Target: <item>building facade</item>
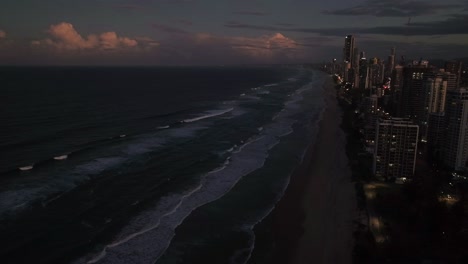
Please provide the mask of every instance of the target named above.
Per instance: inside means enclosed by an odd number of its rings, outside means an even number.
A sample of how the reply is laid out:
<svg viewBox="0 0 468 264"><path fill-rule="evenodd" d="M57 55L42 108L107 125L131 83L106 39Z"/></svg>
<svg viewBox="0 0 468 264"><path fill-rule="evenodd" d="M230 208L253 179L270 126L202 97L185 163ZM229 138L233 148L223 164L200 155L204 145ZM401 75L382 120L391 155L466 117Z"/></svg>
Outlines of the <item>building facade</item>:
<svg viewBox="0 0 468 264"><path fill-rule="evenodd" d="M468 156L468 92L466 88L461 88L454 91L448 91L447 96L445 119L445 124L446 130L444 134L444 141L442 145L442 159L445 165L456 170L463 170L467 167L466 164Z"/></svg>
<svg viewBox="0 0 468 264"><path fill-rule="evenodd" d="M378 177L382 177L386 179L397 178L411 178L414 174L419 130L419 126L414 124L411 120L404 118L391 118L387 119L379 119L377 123L373 165L373 172Z"/></svg>

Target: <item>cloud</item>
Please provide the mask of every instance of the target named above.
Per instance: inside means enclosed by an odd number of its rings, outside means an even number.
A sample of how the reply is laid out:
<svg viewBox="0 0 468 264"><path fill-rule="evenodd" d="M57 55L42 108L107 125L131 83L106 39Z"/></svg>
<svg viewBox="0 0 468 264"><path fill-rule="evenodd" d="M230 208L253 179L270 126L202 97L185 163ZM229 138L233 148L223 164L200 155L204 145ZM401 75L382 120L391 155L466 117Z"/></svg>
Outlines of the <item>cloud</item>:
<svg viewBox="0 0 468 264"><path fill-rule="evenodd" d="M330 15L359 16L363 15L381 17L413 17L425 15L431 15L436 14L441 11L462 7L458 4L437 4L426 1L410 0L367 0L362 4L347 8L342 9L328 10L323 11L322 13Z"/></svg>
<svg viewBox="0 0 468 264"><path fill-rule="evenodd" d="M97 35L93 34L83 37L77 32L72 24L64 22L50 26L47 32L51 37L41 40L35 40L30 43L34 46L38 46L55 48L59 51L72 51L95 50L114 50L129 49L137 47L139 44L137 40L126 37L119 37L116 32L105 32Z"/></svg>
<svg viewBox="0 0 468 264"><path fill-rule="evenodd" d="M6 38L6 32L2 30L0 30L0 39L5 38Z"/></svg>
<svg viewBox="0 0 468 264"><path fill-rule="evenodd" d="M228 22L223 26L230 28L238 28L254 30L271 31L310 33L315 33L326 36L342 36L350 34L370 34L391 35L418 36L443 35L464 34L468 34L468 15L464 14L453 14L445 17L447 19L427 22L413 22L408 25L392 26L362 27L321 28L311 28L289 27L267 26L254 25L250 24L245 24L234 22Z"/></svg>
<svg viewBox="0 0 468 264"><path fill-rule="evenodd" d="M174 22L187 26L192 26L193 24L193 22L189 20L183 19L179 19Z"/></svg>
<svg viewBox="0 0 468 264"><path fill-rule="evenodd" d="M233 13L233 14L240 15L257 16L264 16L269 15L268 13L257 11L236 11L234 12Z"/></svg>
<svg viewBox="0 0 468 264"><path fill-rule="evenodd" d="M207 65L218 64L284 63L307 62L305 51L306 47L292 39L280 33L268 34L262 35L255 37L233 36L221 36L208 33L197 33L195 34L178 34L172 35L172 38L162 40L155 56L157 56L157 61L163 64Z"/></svg>
<svg viewBox="0 0 468 264"><path fill-rule="evenodd" d="M291 27L295 26L295 24L287 23L278 23L275 25L286 27Z"/></svg>
<svg viewBox="0 0 468 264"><path fill-rule="evenodd" d="M119 9L132 10L134 10L140 8L140 6L136 5L132 5L129 4L125 5L116 5L112 7Z"/></svg>
<svg viewBox="0 0 468 264"><path fill-rule="evenodd" d="M297 42L287 37L280 33L276 33L272 35L264 35L256 38L236 37L231 38L227 38L233 48L234 49L239 51L250 56L260 58L271 58L276 57L291 58L296 55L296 50L299 48Z"/></svg>
<svg viewBox="0 0 468 264"><path fill-rule="evenodd" d="M174 34L185 34L189 33L189 32L183 29L162 24L154 23L153 25L152 23L152 28L156 29L157 30L165 33Z"/></svg>

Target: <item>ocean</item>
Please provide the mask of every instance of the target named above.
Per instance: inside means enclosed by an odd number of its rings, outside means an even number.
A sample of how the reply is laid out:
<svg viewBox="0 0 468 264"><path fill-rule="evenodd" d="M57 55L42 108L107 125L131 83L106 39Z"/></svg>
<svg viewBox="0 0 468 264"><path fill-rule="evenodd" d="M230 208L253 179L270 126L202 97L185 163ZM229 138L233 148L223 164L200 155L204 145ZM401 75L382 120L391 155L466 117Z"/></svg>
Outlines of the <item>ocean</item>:
<svg viewBox="0 0 468 264"><path fill-rule="evenodd" d="M256 247L254 227L271 212L285 191L292 171L301 163L307 147L313 144L324 107L323 89L327 75L301 66L260 66L250 67L0 67L0 263L247 263Z"/></svg>

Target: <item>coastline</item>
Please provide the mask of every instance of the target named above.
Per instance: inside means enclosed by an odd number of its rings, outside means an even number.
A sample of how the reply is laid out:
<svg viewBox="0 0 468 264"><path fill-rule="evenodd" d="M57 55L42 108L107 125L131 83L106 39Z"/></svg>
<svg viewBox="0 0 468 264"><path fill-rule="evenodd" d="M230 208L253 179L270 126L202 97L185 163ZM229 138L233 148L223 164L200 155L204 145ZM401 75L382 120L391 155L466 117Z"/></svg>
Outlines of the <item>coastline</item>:
<svg viewBox="0 0 468 264"><path fill-rule="evenodd" d="M356 218L357 208L355 188L351 178L351 169L348 165L348 159L346 155L346 135L341 128L342 112L337 100L334 81L330 78L326 80L324 89L325 109L319 125L319 130L314 144L307 149L303 162L294 170L289 184L284 195L267 218L255 228L258 243L257 243L250 263L262 262L269 263L352 263L354 222Z"/></svg>

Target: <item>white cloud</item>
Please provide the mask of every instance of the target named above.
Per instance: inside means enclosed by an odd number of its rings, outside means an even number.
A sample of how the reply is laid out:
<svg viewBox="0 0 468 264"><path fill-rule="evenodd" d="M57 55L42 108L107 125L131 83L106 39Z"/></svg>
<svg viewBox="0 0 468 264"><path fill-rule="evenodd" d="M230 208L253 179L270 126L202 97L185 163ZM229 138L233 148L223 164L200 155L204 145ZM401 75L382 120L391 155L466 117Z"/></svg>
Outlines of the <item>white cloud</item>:
<svg viewBox="0 0 468 264"><path fill-rule="evenodd" d="M195 44L200 45L216 45L228 47L236 52L249 57L253 57L259 59L271 59L276 57L291 58L296 56L300 51L300 46L292 39L287 37L280 33L276 33L271 35L265 35L257 37L219 37L212 35L203 33L195 35Z"/></svg>
<svg viewBox="0 0 468 264"><path fill-rule="evenodd" d="M132 39L127 37L119 37L116 32L106 32L99 34L91 34L86 37L84 37L78 33L72 24L64 22L50 26L47 32L51 37L41 40L37 40L30 42L34 46L52 47L60 51L92 50L109 50L130 49L138 47L140 43L136 39Z"/></svg>

